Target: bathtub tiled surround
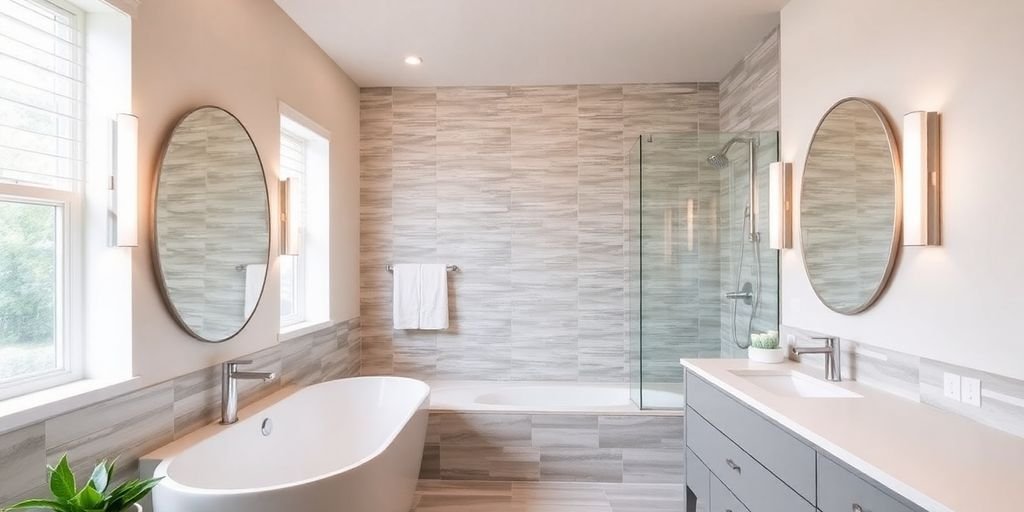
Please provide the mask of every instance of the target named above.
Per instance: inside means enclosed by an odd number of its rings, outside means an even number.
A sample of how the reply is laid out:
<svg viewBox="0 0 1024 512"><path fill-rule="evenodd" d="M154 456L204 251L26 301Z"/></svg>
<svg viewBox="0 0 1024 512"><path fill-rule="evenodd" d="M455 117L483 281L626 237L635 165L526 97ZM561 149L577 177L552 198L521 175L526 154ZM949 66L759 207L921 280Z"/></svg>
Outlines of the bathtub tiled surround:
<svg viewBox="0 0 1024 512"><path fill-rule="evenodd" d="M431 412L426 448L420 476L423 480L560 482L646 483L679 484L683 483L683 417L679 415L616 415L436 412Z"/></svg>
<svg viewBox="0 0 1024 512"><path fill-rule="evenodd" d="M362 374L399 374L428 380L443 379L627 381L625 211L627 199L625 155L641 133L717 131L718 127L718 84L678 84L516 87L366 88L361 93L361 307L364 335ZM393 331L391 319L391 277L383 268L387 263L441 262L459 265L463 272L450 275L451 328L442 332ZM698 342L695 332L682 323L673 331L694 339L671 339L685 347ZM709 317L717 334L718 311ZM680 375L673 354L671 371ZM717 281L717 265L710 274Z"/></svg>
<svg viewBox="0 0 1024 512"><path fill-rule="evenodd" d="M23 499L48 495L45 486L45 464L54 462L67 451L77 477L86 478L97 459L119 457L118 479L137 475L139 457L218 419L220 402L220 366L216 365L26 427L0 435L0 506ZM277 346L246 356L255 361L250 369L280 372L282 377L268 383L239 382L241 404L248 404L279 389L285 384L304 385L358 374L361 341L359 317L283 342Z"/></svg>
<svg viewBox="0 0 1024 512"><path fill-rule="evenodd" d="M497 482L421 480L417 492L417 504L412 512L448 512L476 510L490 512L524 512L528 511L577 512L635 512L684 511L684 486L675 484L623 484L536 482Z"/></svg>
<svg viewBox="0 0 1024 512"><path fill-rule="evenodd" d="M1024 381L1014 379L886 349L856 341L842 338L841 343L842 354L841 361L843 379L858 381L911 400L918 401L962 415L987 425L1024 438ZM951 400L943 396L943 374L947 372L978 379L982 381L981 406L977 407ZM820 344L820 340L811 340L812 336L823 336L828 333L820 333L788 326L782 326L780 335L784 343L789 334L795 336L797 344L802 346ZM823 370L823 357L803 356L799 362Z"/></svg>

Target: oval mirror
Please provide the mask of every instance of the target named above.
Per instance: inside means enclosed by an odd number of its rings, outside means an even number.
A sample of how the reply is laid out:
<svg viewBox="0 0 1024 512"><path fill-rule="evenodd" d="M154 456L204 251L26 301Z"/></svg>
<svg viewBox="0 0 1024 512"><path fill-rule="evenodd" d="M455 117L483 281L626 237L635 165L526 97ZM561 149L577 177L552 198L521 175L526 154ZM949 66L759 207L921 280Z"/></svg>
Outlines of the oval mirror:
<svg viewBox="0 0 1024 512"><path fill-rule="evenodd" d="M250 319L262 293L266 278L270 244L270 222L268 188L260 159L248 132L231 113L216 107L201 107L187 114L177 123L166 144L155 182L155 194L152 219L153 247L157 279L168 307L179 324L192 336L203 341L222 342L236 335Z"/></svg>
<svg viewBox="0 0 1024 512"><path fill-rule="evenodd" d="M842 314L854 314L869 308L882 293L892 269L898 249L901 226L901 175L898 151L892 130L883 112L870 101L858 98L847 98L834 105L821 120L814 134L805 163L800 194L800 224L804 265L814 292L827 307Z"/></svg>

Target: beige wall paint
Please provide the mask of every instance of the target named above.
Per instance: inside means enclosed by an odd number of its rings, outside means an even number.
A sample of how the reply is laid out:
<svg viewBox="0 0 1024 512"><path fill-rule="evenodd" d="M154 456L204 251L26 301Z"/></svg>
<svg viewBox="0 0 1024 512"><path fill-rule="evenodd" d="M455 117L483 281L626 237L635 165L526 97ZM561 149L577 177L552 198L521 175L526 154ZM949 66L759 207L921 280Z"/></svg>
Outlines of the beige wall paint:
<svg viewBox="0 0 1024 512"><path fill-rule="evenodd" d="M202 343L189 337L168 314L153 274L149 242L152 180L165 139L176 120L192 108L211 103L233 112L249 131L260 154L270 186L271 198L277 194L279 100L287 103L331 132L331 240L331 314L336 322L358 316L359 128L359 89L272 0L146 0L140 3L133 21L133 109L140 119L140 192L143 198L140 237L143 242L133 253L133 371L148 383L157 382L277 344L279 297L276 257L278 236L274 227L271 268L262 300L248 326L237 337L221 344ZM276 216L276 203L272 200L272 210Z"/></svg>
<svg viewBox="0 0 1024 512"><path fill-rule="evenodd" d="M904 248L889 288L874 307L859 315L845 316L831 312L818 301L810 287L798 249L784 251L782 261L782 323L849 338L879 346L1017 378L1024 378L1024 343L1018 333L1024 300L1024 277L1018 208L1024 184L1024 164L1019 157L1020 119L1024 118L1024 106L1019 99L1024 72L1019 53L1024 46L1024 31L1008 20L1024 20L1024 3L1001 0L956 1L952 0L864 0L841 2L792 0L782 12L782 159L794 162L798 180L816 122L832 103L846 96L861 96L876 101L888 112L900 136L903 113L919 109L942 111L943 246L931 248Z"/></svg>

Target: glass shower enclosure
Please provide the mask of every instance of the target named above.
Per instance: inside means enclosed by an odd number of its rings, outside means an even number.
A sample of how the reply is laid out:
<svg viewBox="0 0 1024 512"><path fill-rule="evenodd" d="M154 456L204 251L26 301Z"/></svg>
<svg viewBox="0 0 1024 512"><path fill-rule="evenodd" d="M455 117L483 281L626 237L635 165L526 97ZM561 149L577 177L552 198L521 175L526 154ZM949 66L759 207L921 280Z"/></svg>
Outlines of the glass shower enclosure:
<svg viewBox="0 0 1024 512"><path fill-rule="evenodd" d="M658 133L641 135L629 151L628 258L630 397L642 409L683 408L683 373L679 358L745 357L751 333L778 329L778 252L768 248L768 165L778 160L778 132L755 133Z"/></svg>

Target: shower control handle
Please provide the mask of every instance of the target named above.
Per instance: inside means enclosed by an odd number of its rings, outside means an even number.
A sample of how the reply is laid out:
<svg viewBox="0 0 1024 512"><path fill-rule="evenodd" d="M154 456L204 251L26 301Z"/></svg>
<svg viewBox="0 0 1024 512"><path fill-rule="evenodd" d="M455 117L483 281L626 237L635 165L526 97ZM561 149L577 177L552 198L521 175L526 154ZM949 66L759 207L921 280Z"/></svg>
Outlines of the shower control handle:
<svg viewBox="0 0 1024 512"><path fill-rule="evenodd" d="M725 295L726 298L736 300L744 299L748 299L752 298L752 293L748 291L737 291L733 292L727 292Z"/></svg>

